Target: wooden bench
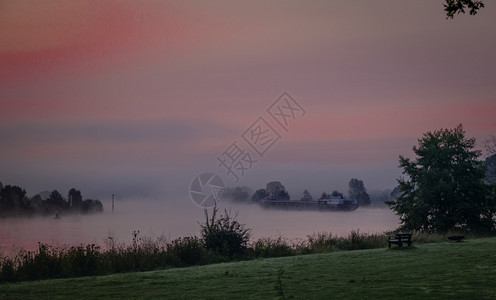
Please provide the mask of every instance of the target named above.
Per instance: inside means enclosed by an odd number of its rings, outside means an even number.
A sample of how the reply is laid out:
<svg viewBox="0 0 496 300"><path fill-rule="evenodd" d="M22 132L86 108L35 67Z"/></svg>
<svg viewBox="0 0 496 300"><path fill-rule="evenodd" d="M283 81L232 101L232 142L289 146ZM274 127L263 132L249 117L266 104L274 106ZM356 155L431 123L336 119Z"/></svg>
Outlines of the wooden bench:
<svg viewBox="0 0 496 300"><path fill-rule="evenodd" d="M409 245L410 247L412 244L411 240L412 234L410 233L398 233L394 236L388 236L388 242L389 248L391 248L391 244L397 244L400 248L404 243Z"/></svg>
<svg viewBox="0 0 496 300"><path fill-rule="evenodd" d="M454 236L449 236L448 239L451 243L452 241L455 242L461 242L461 240L462 240L466 237L462 235L456 235Z"/></svg>

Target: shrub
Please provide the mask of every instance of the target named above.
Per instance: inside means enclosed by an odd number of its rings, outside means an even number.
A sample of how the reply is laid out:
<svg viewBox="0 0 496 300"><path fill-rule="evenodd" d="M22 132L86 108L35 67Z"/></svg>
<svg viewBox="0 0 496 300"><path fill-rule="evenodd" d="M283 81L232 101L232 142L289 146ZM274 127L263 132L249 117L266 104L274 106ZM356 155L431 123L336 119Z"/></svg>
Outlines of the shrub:
<svg viewBox="0 0 496 300"><path fill-rule="evenodd" d="M247 244L251 235L250 229L246 229L244 225L239 223L236 219L237 215L232 218L229 211L225 210L225 214L220 216L220 218L216 219L217 208L214 207L211 218L209 220L208 211L205 209L206 224L200 224L201 228L201 236L206 249L220 255L230 257L243 254L247 247Z"/></svg>

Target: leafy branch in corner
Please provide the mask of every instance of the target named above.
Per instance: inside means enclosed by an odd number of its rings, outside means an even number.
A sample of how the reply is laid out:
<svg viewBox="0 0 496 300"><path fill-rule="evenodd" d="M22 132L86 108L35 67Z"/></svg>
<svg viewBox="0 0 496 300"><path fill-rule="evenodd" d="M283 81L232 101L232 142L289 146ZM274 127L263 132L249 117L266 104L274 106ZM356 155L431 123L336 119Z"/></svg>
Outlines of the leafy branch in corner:
<svg viewBox="0 0 496 300"><path fill-rule="evenodd" d="M465 9L468 9L470 15L476 15L479 9L484 7L484 5L483 1L477 0L446 0L446 4L444 4L444 12L445 10L447 16L446 19L453 19L455 14L457 14L461 13L465 14Z"/></svg>

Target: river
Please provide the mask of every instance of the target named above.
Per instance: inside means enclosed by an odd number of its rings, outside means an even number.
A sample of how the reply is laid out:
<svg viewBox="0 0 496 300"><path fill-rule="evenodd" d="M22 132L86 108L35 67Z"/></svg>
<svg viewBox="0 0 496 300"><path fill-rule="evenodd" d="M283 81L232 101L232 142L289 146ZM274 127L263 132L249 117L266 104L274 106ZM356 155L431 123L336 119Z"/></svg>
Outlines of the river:
<svg viewBox="0 0 496 300"><path fill-rule="evenodd" d="M7 253L20 249L31 250L37 249L39 242L60 246L65 245L75 245L91 243L105 245L105 239L111 237L116 243L131 243L133 231L139 231L139 236L155 238L162 237L169 239L190 235L199 235L200 228L199 223L204 223L204 211L190 202L185 202L181 205L172 205L158 201L125 201L117 204L114 213L108 210L104 213L89 215L67 215L58 220L52 217L16 218L0 219L0 251ZM351 230L359 230L364 233L381 233L397 228L399 224L399 218L388 208L360 208L352 212L289 211L283 210L267 210L255 205L243 205L224 202L219 213L226 209L231 209L233 215L237 213L238 220L252 230L252 240L264 237L282 237L292 240L304 239L310 234L317 232L330 232L339 236L347 235Z"/></svg>

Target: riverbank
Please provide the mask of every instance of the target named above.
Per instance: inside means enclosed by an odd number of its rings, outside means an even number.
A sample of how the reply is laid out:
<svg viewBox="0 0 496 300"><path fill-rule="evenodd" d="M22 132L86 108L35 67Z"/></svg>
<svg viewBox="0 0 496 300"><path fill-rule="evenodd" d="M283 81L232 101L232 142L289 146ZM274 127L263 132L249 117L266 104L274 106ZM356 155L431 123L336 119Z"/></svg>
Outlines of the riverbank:
<svg viewBox="0 0 496 300"><path fill-rule="evenodd" d="M367 250L339 252L254 260L138 273L131 273L79 278L0 284L0 299L63 299L72 298L95 299L150 298L284 298L296 297L307 298L389 298L398 297L417 298L426 297L439 299L466 298L488 299L496 294L496 287L493 280L496 270L496 258L494 254L496 247L496 238L467 239L460 243L443 242L423 244L415 243L412 248L392 249L383 248Z"/></svg>

